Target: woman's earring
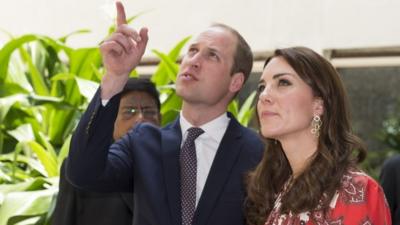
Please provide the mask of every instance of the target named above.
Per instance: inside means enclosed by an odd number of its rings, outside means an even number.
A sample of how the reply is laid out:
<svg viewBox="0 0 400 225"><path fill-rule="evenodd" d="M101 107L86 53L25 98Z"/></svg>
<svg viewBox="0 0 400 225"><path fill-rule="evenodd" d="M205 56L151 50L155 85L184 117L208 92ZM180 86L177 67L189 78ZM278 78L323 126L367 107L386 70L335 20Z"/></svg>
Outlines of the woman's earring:
<svg viewBox="0 0 400 225"><path fill-rule="evenodd" d="M321 116L315 115L314 114L313 119L311 123L311 128L312 126L311 133L313 134L317 137L319 137L320 133L320 129L322 124L322 121L320 117Z"/></svg>

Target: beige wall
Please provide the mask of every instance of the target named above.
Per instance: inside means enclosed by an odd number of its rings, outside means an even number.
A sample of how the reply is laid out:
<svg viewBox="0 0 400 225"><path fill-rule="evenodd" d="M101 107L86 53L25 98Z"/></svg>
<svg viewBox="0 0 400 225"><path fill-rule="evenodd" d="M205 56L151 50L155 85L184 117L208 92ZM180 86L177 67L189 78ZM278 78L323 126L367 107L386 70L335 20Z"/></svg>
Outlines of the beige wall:
<svg viewBox="0 0 400 225"><path fill-rule="evenodd" d="M306 45L317 50L329 48L400 46L400 1L396 0L201 0L124 0L128 16L139 12L149 10L146 14L141 16L134 24L135 28L146 24L150 30L150 36L149 49L157 49L166 51L182 38L202 29L212 22L224 22L237 28L248 40L255 51L264 51L279 47L298 45ZM79 29L87 28L92 30L92 34L85 34L71 38L69 44L78 47L96 45L106 34L106 30L112 21L104 8L113 9L113 0L0 0L0 28L8 31L15 35L30 33L38 33L58 37ZM7 39L4 34L0 34L0 47ZM147 55L152 55L151 51L147 51Z"/></svg>

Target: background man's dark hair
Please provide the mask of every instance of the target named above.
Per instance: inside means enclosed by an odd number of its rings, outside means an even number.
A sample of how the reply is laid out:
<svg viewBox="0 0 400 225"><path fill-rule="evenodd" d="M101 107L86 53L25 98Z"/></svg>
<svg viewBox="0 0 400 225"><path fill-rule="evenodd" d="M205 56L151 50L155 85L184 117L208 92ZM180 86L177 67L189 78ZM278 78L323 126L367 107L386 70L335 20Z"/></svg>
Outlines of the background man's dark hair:
<svg viewBox="0 0 400 225"><path fill-rule="evenodd" d="M158 110L162 109L161 108L161 104L159 98L159 93L156 88L154 84L149 79L143 78L129 78L122 92L121 91L121 96L123 96L127 93L131 92L132 91L138 91L147 93L152 97L153 97L156 102Z"/></svg>

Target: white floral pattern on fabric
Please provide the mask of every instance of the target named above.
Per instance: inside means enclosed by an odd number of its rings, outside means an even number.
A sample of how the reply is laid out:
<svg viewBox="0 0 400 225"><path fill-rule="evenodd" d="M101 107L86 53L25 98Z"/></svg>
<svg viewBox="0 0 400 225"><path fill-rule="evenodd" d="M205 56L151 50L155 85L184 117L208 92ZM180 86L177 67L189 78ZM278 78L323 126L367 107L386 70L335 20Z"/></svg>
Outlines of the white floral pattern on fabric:
<svg viewBox="0 0 400 225"><path fill-rule="evenodd" d="M341 181L341 187L334 195L329 205L329 209L326 215L321 209L321 206L316 207L316 210L309 212L304 212L297 214L287 213L289 214L280 214L282 196L288 189L290 179L284 186L282 192L278 194L275 202L275 206L266 220L265 225L342 225L346 224L363 225L391 225L390 212L382 190L377 182L364 173L356 171L349 170L343 177Z"/></svg>

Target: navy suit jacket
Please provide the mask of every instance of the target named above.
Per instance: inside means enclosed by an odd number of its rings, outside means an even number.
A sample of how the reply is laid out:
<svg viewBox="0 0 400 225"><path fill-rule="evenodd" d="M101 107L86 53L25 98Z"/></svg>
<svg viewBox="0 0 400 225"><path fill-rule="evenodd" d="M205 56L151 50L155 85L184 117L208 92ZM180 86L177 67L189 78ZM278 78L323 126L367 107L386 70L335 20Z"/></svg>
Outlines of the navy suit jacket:
<svg viewBox="0 0 400 225"><path fill-rule="evenodd" d="M113 124L117 114L120 96L114 96L105 107L102 106L98 90L81 120L73 137L67 164L67 176L71 183L84 189L102 191L134 191L134 225L181 225L180 172L179 156L182 136L179 123L179 119L163 128L159 128L146 123L140 124L130 131L122 138L113 144L111 142ZM263 150L263 145L257 134L239 124L230 114L231 119L216 154L194 215L193 224L200 225L244 225L243 203L245 196L244 178L247 172L255 167L261 159Z"/></svg>
<svg viewBox="0 0 400 225"><path fill-rule="evenodd" d="M52 215L50 224L55 225L109 225L113 224L120 225L132 225L133 219L133 193L122 193L118 192L102 193L82 190L73 186L66 180L65 173L65 161L61 165L60 175L59 190L54 211Z"/></svg>

